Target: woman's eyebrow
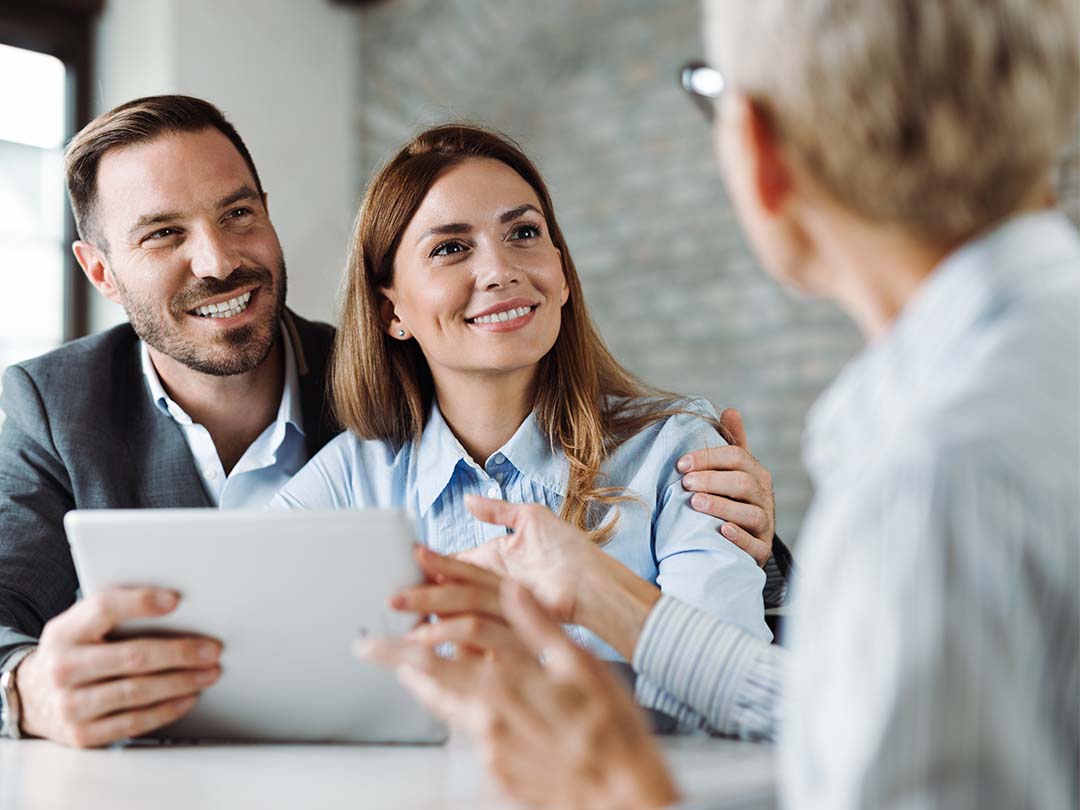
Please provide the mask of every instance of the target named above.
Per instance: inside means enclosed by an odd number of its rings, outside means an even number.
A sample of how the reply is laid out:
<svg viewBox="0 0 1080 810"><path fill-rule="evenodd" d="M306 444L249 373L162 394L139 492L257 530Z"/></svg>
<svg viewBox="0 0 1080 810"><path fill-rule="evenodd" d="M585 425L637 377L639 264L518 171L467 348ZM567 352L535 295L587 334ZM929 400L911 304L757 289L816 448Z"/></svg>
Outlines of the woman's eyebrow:
<svg viewBox="0 0 1080 810"><path fill-rule="evenodd" d="M532 211L539 215L543 218L543 213L533 205L529 204L525 204L507 211L500 215L499 220L500 224L505 224L519 217L528 211Z"/></svg>
<svg viewBox="0 0 1080 810"><path fill-rule="evenodd" d="M421 234L416 241L418 244L431 235L446 235L451 234L456 235L469 233L473 228L467 223L450 223L448 224L440 225L430 228Z"/></svg>

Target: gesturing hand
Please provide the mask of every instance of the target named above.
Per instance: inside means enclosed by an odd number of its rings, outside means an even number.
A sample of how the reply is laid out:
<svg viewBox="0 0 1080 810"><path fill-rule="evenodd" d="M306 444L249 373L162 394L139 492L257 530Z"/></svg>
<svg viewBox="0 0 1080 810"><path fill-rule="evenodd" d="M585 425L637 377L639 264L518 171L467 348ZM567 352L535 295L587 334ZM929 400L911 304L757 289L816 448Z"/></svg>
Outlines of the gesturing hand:
<svg viewBox="0 0 1080 810"><path fill-rule="evenodd" d="M209 638L144 638L111 642L104 639L122 621L167 614L177 607L178 597L171 591L146 588L113 588L80 601L45 625L38 648L23 660L16 670L16 683L22 707L22 732L75 747L92 747L143 734L177 720L195 705L198 693L218 680L221 644Z"/></svg>
<svg viewBox="0 0 1080 810"><path fill-rule="evenodd" d="M760 566L765 566L771 554L775 529L775 505L770 472L751 455L742 418L737 410L730 408L721 412L720 421L730 440L729 445L698 450L679 459L677 469L684 474L682 481L684 489L694 492L691 502L693 509L727 521L720 530L723 536L750 554Z"/></svg>
<svg viewBox="0 0 1080 810"><path fill-rule="evenodd" d="M562 622L575 623L582 582L591 569L606 565L605 554L580 530L562 520L547 508L537 504L515 504L468 495L465 505L473 515L484 522L505 526L511 529L511 533L459 554L458 558L519 581L526 585L549 613Z"/></svg>
<svg viewBox="0 0 1080 810"><path fill-rule="evenodd" d="M535 806L566 808L660 808L677 800L676 789L632 699L601 663L567 639L561 628L519 584L504 581L499 599L500 611L509 626L500 625L498 652L447 659L437 656L429 645L446 637L404 640L367 639L357 644L357 654L395 671L400 681L434 713L468 732L475 740L485 764L504 790L516 799Z"/></svg>

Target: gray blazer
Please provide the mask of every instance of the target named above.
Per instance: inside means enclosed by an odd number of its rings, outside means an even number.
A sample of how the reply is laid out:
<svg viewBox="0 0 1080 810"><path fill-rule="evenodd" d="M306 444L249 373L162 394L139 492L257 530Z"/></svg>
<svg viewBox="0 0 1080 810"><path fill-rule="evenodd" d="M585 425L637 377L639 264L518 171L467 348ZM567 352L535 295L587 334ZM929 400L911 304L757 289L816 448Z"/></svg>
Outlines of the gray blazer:
<svg viewBox="0 0 1080 810"><path fill-rule="evenodd" d="M41 357L11 366L4 372L0 408L6 417L0 432L0 665L17 646L35 642L46 622L75 603L78 583L61 519L73 508L163 508L211 506L180 427L153 404L141 367L138 337L126 323L102 333L72 342ZM327 394L327 366L335 332L329 325L308 322L286 311L284 321L297 358L303 420L310 457L340 430L331 418Z"/></svg>

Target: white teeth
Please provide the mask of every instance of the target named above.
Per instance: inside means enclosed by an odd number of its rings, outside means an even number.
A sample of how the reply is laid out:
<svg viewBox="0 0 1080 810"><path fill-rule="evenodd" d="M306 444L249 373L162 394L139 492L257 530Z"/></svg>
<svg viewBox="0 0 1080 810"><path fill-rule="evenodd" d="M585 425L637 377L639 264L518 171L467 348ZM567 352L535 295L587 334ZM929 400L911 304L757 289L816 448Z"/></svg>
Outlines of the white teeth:
<svg viewBox="0 0 1080 810"><path fill-rule="evenodd" d="M472 323L482 324L508 321L517 319L523 317L531 312L532 307L525 306L490 315L478 317L471 320Z"/></svg>
<svg viewBox="0 0 1080 810"><path fill-rule="evenodd" d="M250 300L252 294L250 291L242 295L221 303L207 305L198 307L194 311L197 315L205 317L218 318L232 317L239 314L246 309L247 305Z"/></svg>

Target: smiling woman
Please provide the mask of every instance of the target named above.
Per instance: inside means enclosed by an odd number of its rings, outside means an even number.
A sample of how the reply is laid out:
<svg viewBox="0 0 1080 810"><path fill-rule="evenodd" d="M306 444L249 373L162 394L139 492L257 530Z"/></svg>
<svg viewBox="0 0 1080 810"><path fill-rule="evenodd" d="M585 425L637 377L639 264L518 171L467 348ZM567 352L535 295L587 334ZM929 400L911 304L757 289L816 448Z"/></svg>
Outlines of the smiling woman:
<svg viewBox="0 0 1080 810"><path fill-rule="evenodd" d="M500 135L471 125L446 125L426 131L405 145L371 182L358 218L346 277L332 376L337 417L350 430L333 441L277 495L276 506L286 508L402 507L415 518L424 543L443 553L470 552L507 533L505 528L480 522L465 509L465 496L472 494L549 507L586 534L587 538L642 579L768 639L761 594L765 576L752 558L719 535L720 520L692 509L675 463L686 452L723 443L711 405L657 390L632 377L610 354L591 320L576 271L543 180L517 145ZM603 627L583 621L570 632L604 658L620 658ZM539 554L535 566L552 564ZM563 620L582 619L569 610Z"/></svg>

